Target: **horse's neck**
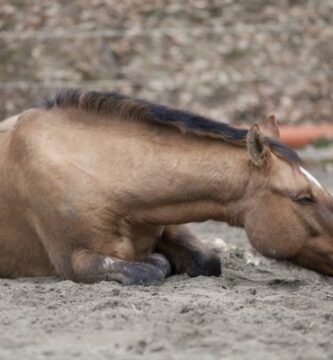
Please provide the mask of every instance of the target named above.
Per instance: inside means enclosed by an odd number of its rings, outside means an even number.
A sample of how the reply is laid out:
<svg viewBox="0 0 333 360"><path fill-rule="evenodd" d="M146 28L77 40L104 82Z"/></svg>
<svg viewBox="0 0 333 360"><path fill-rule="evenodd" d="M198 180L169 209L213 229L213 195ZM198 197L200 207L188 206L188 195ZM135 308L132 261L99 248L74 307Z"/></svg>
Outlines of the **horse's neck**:
<svg viewBox="0 0 333 360"><path fill-rule="evenodd" d="M166 131L166 141L169 146L163 147L156 146L156 156L153 167L153 176L145 179L144 188L141 193L147 206L143 206L137 216L148 222L159 224L183 223L195 221L202 221L213 219L238 223L237 217L241 218L241 210L236 205L246 190L248 180L247 153L245 149L236 147L217 140L190 135L185 135ZM149 167L142 170L150 174Z"/></svg>

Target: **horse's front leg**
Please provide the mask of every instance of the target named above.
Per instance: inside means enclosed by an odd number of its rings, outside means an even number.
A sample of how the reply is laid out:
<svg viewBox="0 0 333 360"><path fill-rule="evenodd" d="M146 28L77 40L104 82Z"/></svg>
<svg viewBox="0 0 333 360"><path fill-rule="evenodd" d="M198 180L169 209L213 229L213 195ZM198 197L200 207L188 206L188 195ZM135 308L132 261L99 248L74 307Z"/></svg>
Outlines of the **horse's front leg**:
<svg viewBox="0 0 333 360"><path fill-rule="evenodd" d="M172 273L169 261L162 254L154 254L150 256L143 262L133 262L121 260L116 258L107 256L85 249L80 249L73 252L72 258L73 280L79 282L91 283L104 280L107 281L117 281L124 285L150 285L159 283Z"/></svg>
<svg viewBox="0 0 333 360"><path fill-rule="evenodd" d="M221 262L219 257L211 251L205 248L193 234L189 230L185 225L170 225L165 227L165 229L157 246L157 252L164 254L167 257L171 264L173 273L186 273L192 277L201 275L206 276L221 276Z"/></svg>

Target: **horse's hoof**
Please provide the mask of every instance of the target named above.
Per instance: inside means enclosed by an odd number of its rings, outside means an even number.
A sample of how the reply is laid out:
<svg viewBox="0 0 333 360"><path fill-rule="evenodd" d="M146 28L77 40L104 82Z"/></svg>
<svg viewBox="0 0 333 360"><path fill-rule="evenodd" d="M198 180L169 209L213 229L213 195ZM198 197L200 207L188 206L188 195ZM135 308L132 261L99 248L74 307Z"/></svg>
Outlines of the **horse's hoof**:
<svg viewBox="0 0 333 360"><path fill-rule="evenodd" d="M159 267L151 263L141 262L127 262L124 261L113 264L112 269L108 276L109 280L114 280L119 282L124 285L155 285L161 283L166 277L165 272Z"/></svg>
<svg viewBox="0 0 333 360"><path fill-rule="evenodd" d="M159 253L155 253L151 255L150 255L145 262L153 265L154 266L155 266L162 271L165 277L167 277L171 275L171 265L168 259L163 255Z"/></svg>
<svg viewBox="0 0 333 360"><path fill-rule="evenodd" d="M193 257L192 261L187 268L186 272L190 277L194 277L202 275L203 276L214 276L218 277L222 274L222 270L220 257L214 254L210 254L196 253Z"/></svg>

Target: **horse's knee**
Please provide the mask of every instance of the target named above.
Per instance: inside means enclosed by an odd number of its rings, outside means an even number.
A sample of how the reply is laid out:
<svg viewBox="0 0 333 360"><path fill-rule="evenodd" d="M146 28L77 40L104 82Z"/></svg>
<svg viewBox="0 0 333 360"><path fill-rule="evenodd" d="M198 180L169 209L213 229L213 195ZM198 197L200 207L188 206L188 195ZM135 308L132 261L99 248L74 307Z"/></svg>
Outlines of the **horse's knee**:
<svg viewBox="0 0 333 360"><path fill-rule="evenodd" d="M221 261L218 255L212 254L208 254L201 252L195 252L192 256L192 260L187 267L186 272L189 276L193 277L201 275L204 276L220 276L222 273Z"/></svg>

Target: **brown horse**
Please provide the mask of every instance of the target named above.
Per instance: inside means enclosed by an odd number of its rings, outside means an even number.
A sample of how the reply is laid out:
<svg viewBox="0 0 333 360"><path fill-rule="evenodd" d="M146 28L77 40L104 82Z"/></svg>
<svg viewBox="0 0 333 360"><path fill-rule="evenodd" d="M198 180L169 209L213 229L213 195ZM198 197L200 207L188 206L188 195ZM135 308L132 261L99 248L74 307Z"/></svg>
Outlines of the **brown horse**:
<svg viewBox="0 0 333 360"><path fill-rule="evenodd" d="M80 282L92 282L100 280L115 280L125 284L148 284L160 281L172 273L187 272L190 276L203 275L221 275L220 259L202 246L183 224L211 219L226 222L232 225L244 227L253 246L264 255L280 259L287 259L325 274L333 275L333 199L312 175L304 169L297 154L277 140L279 133L273 117L269 118L260 125L254 125L249 131L238 129L192 114L111 93L65 91L36 108L31 109L0 124L0 229L0 276L14 278L24 276L57 275Z"/></svg>

